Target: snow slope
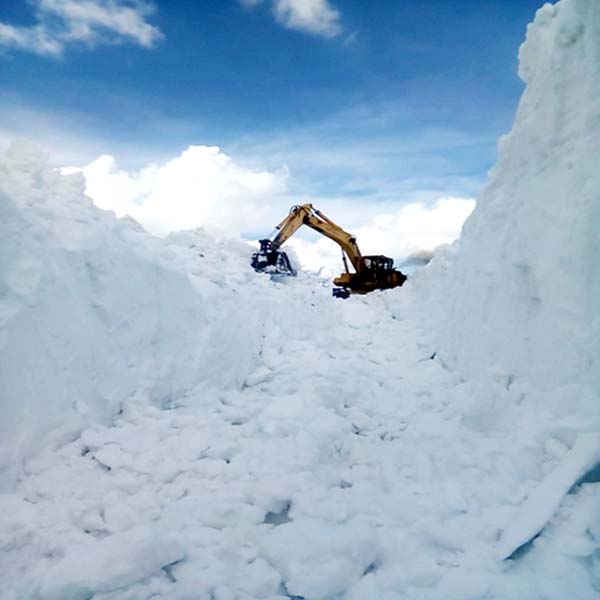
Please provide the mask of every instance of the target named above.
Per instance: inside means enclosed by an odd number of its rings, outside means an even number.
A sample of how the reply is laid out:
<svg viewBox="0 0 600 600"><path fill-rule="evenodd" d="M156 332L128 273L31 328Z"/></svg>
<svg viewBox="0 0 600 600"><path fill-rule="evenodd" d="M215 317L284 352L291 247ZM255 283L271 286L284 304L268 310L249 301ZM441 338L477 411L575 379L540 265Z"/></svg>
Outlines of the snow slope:
<svg viewBox="0 0 600 600"><path fill-rule="evenodd" d="M521 52L521 69L528 83L513 132L502 142L500 160L460 243L434 259L424 276L401 290L336 301L319 281L305 276L278 282L251 271L248 246L231 240L215 240L203 231L182 232L160 241L134 224L92 207L79 176L63 176L46 168L43 156L27 145L14 146L0 161L0 439L3 491L0 495L0 564L3 600L286 600L596 600L600 594L600 485L587 476L598 459L598 278L596 253L600 184L592 166L598 144L597 90L600 40L600 6L593 0L564 0L539 12ZM534 543L512 552L540 532Z"/></svg>

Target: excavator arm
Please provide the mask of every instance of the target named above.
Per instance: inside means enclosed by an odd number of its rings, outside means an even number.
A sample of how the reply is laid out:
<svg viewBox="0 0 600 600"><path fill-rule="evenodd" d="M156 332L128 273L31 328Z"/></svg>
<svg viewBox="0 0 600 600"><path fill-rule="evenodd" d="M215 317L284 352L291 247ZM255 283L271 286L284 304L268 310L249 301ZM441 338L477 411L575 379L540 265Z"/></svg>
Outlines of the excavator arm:
<svg viewBox="0 0 600 600"><path fill-rule="evenodd" d="M347 256L356 272L360 267L361 253L357 245L355 237L344 230L333 222L320 211L314 208L312 204L292 206L289 214L275 228L279 231L272 241L273 248L279 249L303 224L334 241L342 248L344 261Z"/></svg>
<svg viewBox="0 0 600 600"><path fill-rule="evenodd" d="M255 270L287 275L296 275L286 254L279 248L304 224L337 243L341 248L345 271L333 281L339 287L333 289L334 296L347 297L351 293L367 293L376 289L386 289L402 285L406 279L405 275L393 268L393 259L380 255L363 256L358 247L355 237L344 230L310 204L292 206L288 215L276 226L276 235L272 238L260 240L260 250L253 254L251 263ZM348 258L355 272L351 273L348 267Z"/></svg>

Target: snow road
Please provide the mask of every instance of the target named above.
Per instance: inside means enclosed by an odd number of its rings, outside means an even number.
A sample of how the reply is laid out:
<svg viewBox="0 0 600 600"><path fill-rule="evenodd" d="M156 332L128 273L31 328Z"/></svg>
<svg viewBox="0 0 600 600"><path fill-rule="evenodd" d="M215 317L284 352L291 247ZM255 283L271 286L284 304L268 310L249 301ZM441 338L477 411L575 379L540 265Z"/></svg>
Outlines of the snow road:
<svg viewBox="0 0 600 600"><path fill-rule="evenodd" d="M581 589L580 599L596 597L566 556L557 565L560 590L546 573L521 578L495 556L500 533L535 481L523 476L526 467L533 477L539 462L548 470L552 461L530 441L530 456L523 457L523 433L491 407L473 407L473 395L432 356L435 350L410 320L395 317L385 294L336 302L309 282L299 281L273 287L274 295L302 297L305 313L290 312L281 297L265 315L264 336L255 363L240 388L217 392L208 388L159 409L144 397L127 401L112 426L87 428L76 440L25 461L25 474L13 494L0 496L3 584L8 598L127 600L154 598L210 600L306 598L312 600L347 599L524 598L524 584L552 587L552 598L565 598L566 589ZM578 503L598 501L598 491L590 487L571 500ZM505 406L512 392L499 385L494 392ZM509 448L519 448L521 466ZM532 552L534 566L542 551ZM551 549L554 533L545 534Z"/></svg>

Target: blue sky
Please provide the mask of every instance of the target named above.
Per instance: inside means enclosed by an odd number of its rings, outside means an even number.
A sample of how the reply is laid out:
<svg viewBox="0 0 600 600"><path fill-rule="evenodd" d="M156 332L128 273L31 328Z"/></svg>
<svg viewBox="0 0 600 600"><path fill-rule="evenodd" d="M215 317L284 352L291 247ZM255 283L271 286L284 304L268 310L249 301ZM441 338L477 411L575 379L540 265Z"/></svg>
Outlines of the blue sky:
<svg viewBox="0 0 600 600"><path fill-rule="evenodd" d="M36 138L55 153L56 160L82 164L105 152L116 156L120 165L131 169L176 156L191 144L216 145L241 164L271 170L289 168L291 192L314 197L362 199L366 202L405 202L444 195L473 196L478 192L495 157L497 138L510 128L522 86L517 77L517 49L541 0L430 0L407 2L400 0L156 0L152 5L132 0L4 0L0 5L0 76L2 83L0 141L19 135Z"/></svg>

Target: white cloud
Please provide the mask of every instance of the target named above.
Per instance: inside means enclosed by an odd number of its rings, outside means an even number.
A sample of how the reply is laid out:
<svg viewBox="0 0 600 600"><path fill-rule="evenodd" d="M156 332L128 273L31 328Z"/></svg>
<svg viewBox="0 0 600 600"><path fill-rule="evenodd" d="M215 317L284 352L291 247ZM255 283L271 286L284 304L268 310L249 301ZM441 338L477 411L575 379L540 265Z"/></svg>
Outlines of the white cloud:
<svg viewBox="0 0 600 600"><path fill-rule="evenodd" d="M265 235L286 215L290 205L311 200L339 225L354 234L363 254L384 254L400 260L418 252L427 251L457 238L463 223L475 206L475 201L467 198L443 197L433 202L414 202L400 206L385 205L385 212L377 212L377 204L351 199L329 202L324 199L303 199L291 196L288 189L289 175L287 171L268 171L241 166L216 147L190 146L185 152L161 165L151 164L138 171L130 172L118 168L115 159L109 155L101 156L83 168L71 167L62 170L67 173L82 172L86 179L86 192L100 208L114 211L119 216L130 215L155 235L165 235L169 232L201 226L233 236L252 233ZM296 252L304 268L333 275L341 269L341 250L334 242L311 232L310 228L303 228L287 243Z"/></svg>
<svg viewBox="0 0 600 600"><path fill-rule="evenodd" d="M268 234L293 204L312 202L347 230L357 235L361 249L366 253L384 253L400 260L414 251L431 248L455 238L474 201L466 199L477 195L482 180L454 176L464 165L431 158L439 154L453 156L459 149L482 146L487 140L459 132L425 131L415 135L382 137L367 111L368 136L345 134L342 123L361 122L361 118L338 117L296 130L282 131L280 135L252 138L227 147L227 153L236 160L214 150L203 155L175 158L170 145L160 148L151 144L119 143L90 129L84 115L40 112L14 102L0 105L0 147L12 139L26 137L41 143L52 157L54 165L86 165L91 193L100 205L114 210L121 215L128 212L155 232L219 223L233 235L242 231L258 237ZM340 270L340 250L335 244L303 228L290 241L298 250L304 264L313 270L325 265L332 274ZM239 173L262 174L268 184L250 188L240 183ZM159 132L185 130L181 123L161 120L160 115L144 119L153 124L160 123ZM195 178L194 171L208 171L218 163L215 154L225 163L217 177ZM170 177L171 169L162 170L173 162L191 173ZM221 194L226 200L228 214L223 218L218 212ZM111 156L93 159L102 153L118 155L119 167ZM160 179L163 192L160 201L155 190ZM285 164L291 165L292 176L280 169ZM202 209L192 206L199 199L203 202Z"/></svg>
<svg viewBox="0 0 600 600"><path fill-rule="evenodd" d="M439 199L432 204L418 202L405 205L396 213L378 215L363 227L358 229L355 234L360 238L365 255L380 252L393 256L404 257L421 250L431 250L440 245L454 241L458 236L465 220L475 207L475 200L462 198L447 197Z"/></svg>
<svg viewBox="0 0 600 600"><path fill-rule="evenodd" d="M287 202L282 195L286 191L287 171L273 172L248 169L239 165L216 147L191 146L179 156L159 166L152 164L136 172L120 171L111 155L102 156L83 168L69 168L62 170L68 173L82 171L86 179L86 192L100 208L112 210L120 217L127 214L137 220L148 230L158 235L164 235L171 231L203 226L235 235L255 229L263 229L270 220L273 205L279 205L275 210L278 214L287 208Z"/></svg>
<svg viewBox="0 0 600 600"><path fill-rule="evenodd" d="M67 173L82 172L86 179L86 192L100 208L114 211L118 217L130 215L155 235L202 226L234 236L245 234L266 235L284 217L292 204L311 201L342 227L355 235L363 254L384 254L399 260L453 241L459 236L463 223L475 206L475 200L469 198L441 197L434 201L380 206L376 203L350 199L343 200L308 199L290 195L288 170L270 171L248 168L239 164L216 147L190 146L185 152L161 165L151 164L137 171L120 170L111 155L101 156L84 167L70 167L62 170ZM334 242L315 233L308 228L303 228L286 243L297 253L304 267L316 271L322 268L326 274L336 274L341 267L341 250Z"/></svg>
<svg viewBox="0 0 600 600"><path fill-rule="evenodd" d="M31 51L38 54L49 55L61 55L63 48L63 42L58 39L48 32L43 26L39 25L31 27L14 27L0 22L0 46L15 48L21 50Z"/></svg>
<svg viewBox="0 0 600 600"><path fill-rule="evenodd" d="M0 47L12 48L42 55L61 56L68 45L78 43L93 47L99 44L113 44L127 40L147 48L151 47L164 36L159 29L146 21L146 17L154 12L153 5L137 0L35 0L37 24L31 26L13 26L0 22Z"/></svg>
<svg viewBox="0 0 600 600"><path fill-rule="evenodd" d="M464 198L446 197L429 204L417 202L402 206L395 213L385 213L373 216L364 226L349 229L356 237L359 246L363 254L383 254L401 260L416 253L432 250L441 244L450 243L459 236L463 223L475 207L475 200ZM293 238L288 242L296 252L305 268L315 271L322 269L329 275L337 274L342 267L340 247L326 238L319 238L314 241L298 238ZM343 222L333 215L333 219L343 226Z"/></svg>
<svg viewBox="0 0 600 600"><path fill-rule="evenodd" d="M325 37L334 37L342 33L341 16L339 10L330 4L328 0L271 0L273 14L277 22L287 28ZM253 8L261 4L264 0L239 0L243 5L249 8Z"/></svg>
<svg viewBox="0 0 600 600"><path fill-rule="evenodd" d="M327 0L276 0L274 4L274 10L277 21L288 28L311 33L328 37L333 37L337 35L341 32L340 20L340 14L338 10L329 4Z"/></svg>

